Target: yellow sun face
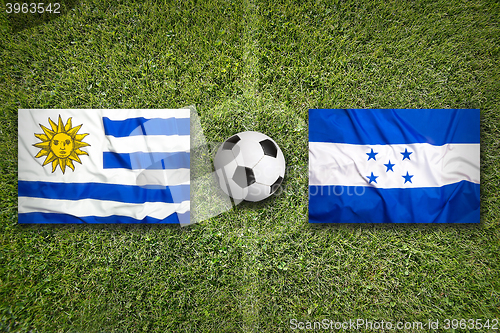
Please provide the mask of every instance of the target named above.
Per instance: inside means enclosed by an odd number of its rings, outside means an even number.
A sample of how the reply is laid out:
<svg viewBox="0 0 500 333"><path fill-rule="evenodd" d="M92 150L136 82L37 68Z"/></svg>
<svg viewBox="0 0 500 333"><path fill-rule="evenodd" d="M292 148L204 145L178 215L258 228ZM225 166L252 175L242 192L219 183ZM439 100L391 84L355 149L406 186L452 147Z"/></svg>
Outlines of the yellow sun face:
<svg viewBox="0 0 500 333"><path fill-rule="evenodd" d="M73 151L74 143L73 145L73 140L70 136L65 133L59 133L55 135L54 136L50 142L50 150L59 158L67 158Z"/></svg>
<svg viewBox="0 0 500 333"><path fill-rule="evenodd" d="M35 137L43 141L32 145L41 149L35 157L38 158L43 156L47 156L42 166L44 166L52 162L52 173L54 173L58 165L59 166L64 175L66 166L70 167L74 171L75 169L73 163L75 161L81 164L82 163L78 155L88 155L88 153L80 150L80 148L91 145L82 141L89 133L77 134L82 125L72 127L71 118L68 118L66 125L64 125L60 116L59 115L58 124L54 123L50 118L48 119L51 129L49 129L40 124L41 129L43 130L44 134L35 134Z"/></svg>

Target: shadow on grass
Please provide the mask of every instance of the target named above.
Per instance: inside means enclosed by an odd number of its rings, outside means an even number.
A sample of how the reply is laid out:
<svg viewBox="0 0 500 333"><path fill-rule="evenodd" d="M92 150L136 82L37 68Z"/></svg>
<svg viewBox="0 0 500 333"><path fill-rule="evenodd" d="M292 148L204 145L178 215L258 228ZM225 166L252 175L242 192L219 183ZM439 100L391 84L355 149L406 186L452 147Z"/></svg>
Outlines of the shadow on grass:
<svg viewBox="0 0 500 333"><path fill-rule="evenodd" d="M49 2L45 2L41 3L40 9L36 8L36 12L32 13L29 11L35 11L35 7L31 8L31 3L36 3L34 2L24 2L28 5L27 9L28 13L22 13L21 7L16 9L12 6L12 13L8 14L4 13L7 22L12 32L15 33L19 32L25 29L40 25L65 15L80 2L77 0L52 0ZM7 1L4 3L18 4L21 6L23 2L12 1L12 2ZM10 7L5 6L1 10L10 10ZM15 11L19 11L19 13L15 13ZM39 2L36 2L37 7ZM39 13L42 11L43 6L43 13Z"/></svg>
<svg viewBox="0 0 500 333"><path fill-rule="evenodd" d="M190 228L184 228L179 224L17 224L16 227L19 232L28 232L33 231L41 233L48 233L59 232L63 230L71 232L93 231L97 232L100 231L115 232L119 233L128 232L140 233L163 229L167 228L173 231L177 230L180 234L184 231L189 231Z"/></svg>
<svg viewBox="0 0 500 333"><path fill-rule="evenodd" d="M458 231L461 230L478 230L482 229L482 224L457 224L449 223L451 224L437 223L382 223L378 224L372 223L340 223L330 224L323 223L319 224L309 224L310 230L325 230L329 229L334 230L346 230L354 232L360 229L363 230L384 230L407 231L432 232L439 230L442 231L453 229Z"/></svg>

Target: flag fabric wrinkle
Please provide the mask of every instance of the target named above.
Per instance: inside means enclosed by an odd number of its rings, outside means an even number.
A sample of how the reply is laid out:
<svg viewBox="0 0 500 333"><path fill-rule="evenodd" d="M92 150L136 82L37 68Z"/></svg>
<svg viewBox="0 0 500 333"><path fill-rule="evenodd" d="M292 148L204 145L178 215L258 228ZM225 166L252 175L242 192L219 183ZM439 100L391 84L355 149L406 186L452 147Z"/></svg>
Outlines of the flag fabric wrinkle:
<svg viewBox="0 0 500 333"><path fill-rule="evenodd" d="M18 223L179 223L190 219L190 109L20 109L18 121L18 157L19 161L18 180Z"/></svg>
<svg viewBox="0 0 500 333"><path fill-rule="evenodd" d="M309 113L309 222L317 223L478 223L480 219L480 153L479 110L453 109L382 109L378 110L356 109L311 109Z"/></svg>

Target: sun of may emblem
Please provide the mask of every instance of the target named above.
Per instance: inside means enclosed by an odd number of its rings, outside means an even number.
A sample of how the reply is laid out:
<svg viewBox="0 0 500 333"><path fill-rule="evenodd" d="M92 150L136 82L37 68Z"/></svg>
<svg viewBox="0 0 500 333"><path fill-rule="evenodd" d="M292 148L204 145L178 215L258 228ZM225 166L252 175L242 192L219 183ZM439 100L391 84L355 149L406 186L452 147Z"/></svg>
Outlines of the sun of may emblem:
<svg viewBox="0 0 500 333"><path fill-rule="evenodd" d="M41 129L43 130L44 134L33 134L39 139L43 141L32 145L41 149L35 157L38 158L43 156L47 156L42 166L46 165L52 161L52 173L54 173L58 165L64 174L65 172L66 166L70 167L74 172L75 168L72 161L75 161L81 164L82 163L78 155L88 155L88 153L80 150L80 148L91 145L82 141L89 133L77 134L77 133L83 125L72 127L71 118L68 118L65 126L59 114L58 124L54 123L50 118L48 119L51 129L49 129L40 124Z"/></svg>

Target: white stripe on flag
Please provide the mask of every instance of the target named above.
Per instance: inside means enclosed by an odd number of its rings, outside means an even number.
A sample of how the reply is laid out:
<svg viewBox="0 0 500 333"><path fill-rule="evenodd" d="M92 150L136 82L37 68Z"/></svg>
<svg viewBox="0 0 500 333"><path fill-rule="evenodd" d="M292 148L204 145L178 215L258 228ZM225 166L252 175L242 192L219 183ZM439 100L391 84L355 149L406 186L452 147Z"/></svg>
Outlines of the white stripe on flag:
<svg viewBox="0 0 500 333"><path fill-rule="evenodd" d="M122 137L118 138L111 136L106 136L105 142L103 147L103 151L109 151L122 153L145 152L180 152L184 151L189 152L190 142L190 135L173 135L169 136L161 135L148 135L142 136L138 136ZM167 140L168 144L165 144Z"/></svg>
<svg viewBox="0 0 500 333"><path fill-rule="evenodd" d="M189 184L190 178L190 169L144 170L108 169L99 169L86 165L86 167L81 169L74 173L67 172L63 175L59 175L58 180L61 182L82 183L93 182L128 185L137 185L141 186L150 185L156 185L167 186L185 184ZM40 173L38 174L26 172L19 173L19 180L30 181L53 182L55 179L53 175L49 173Z"/></svg>
<svg viewBox="0 0 500 333"><path fill-rule="evenodd" d="M403 188L436 187L459 182L463 180L480 184L480 144L447 144L440 146L436 146L425 143L388 145L361 145L319 142L309 142L309 185L373 186L380 188ZM409 155L410 159L403 160L402 152L406 150L413 153ZM412 175L411 182L405 182L403 176L407 174ZM376 153L375 159L368 160L371 149ZM376 181L369 183L368 177L372 175L377 176ZM392 172L385 164L389 163L394 164Z"/></svg>
<svg viewBox="0 0 500 333"><path fill-rule="evenodd" d="M103 117L107 117L112 120L125 120L131 118L142 117L147 119L158 118L164 119L173 118L190 118L190 109L105 109L101 111Z"/></svg>
<svg viewBox="0 0 500 333"><path fill-rule="evenodd" d="M190 210L190 202L186 201L178 203L149 202L138 204L124 203L120 202L89 199L75 200L61 200L27 197L18 197L18 214L35 212L50 213L61 213L61 207L64 207L63 213L79 217L92 216L106 217L115 215L120 216L126 216L141 220L146 216L150 216L157 219L164 219L174 213L184 213Z"/></svg>

